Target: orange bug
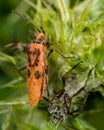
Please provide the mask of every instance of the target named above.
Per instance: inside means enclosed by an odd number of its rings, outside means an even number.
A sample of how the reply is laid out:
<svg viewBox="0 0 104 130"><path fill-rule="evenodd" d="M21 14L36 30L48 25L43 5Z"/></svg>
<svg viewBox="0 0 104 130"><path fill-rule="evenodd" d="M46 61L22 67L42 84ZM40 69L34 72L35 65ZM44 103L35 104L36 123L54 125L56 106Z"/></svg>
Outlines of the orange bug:
<svg viewBox="0 0 104 130"><path fill-rule="evenodd" d="M28 58L26 70L27 70L27 78L28 92L30 103L32 106L36 106L38 104L42 97L44 89L46 85L47 81L47 63L46 59L47 55L45 50L46 50L47 47L45 39L45 33L44 31L40 33L36 36L36 37L35 41L27 46L26 48L27 56Z"/></svg>
<svg viewBox="0 0 104 130"><path fill-rule="evenodd" d="M28 94L30 103L32 106L36 106L38 104L42 97L44 89L45 89L45 86L47 86L47 78L48 68L47 61L46 59L47 55L46 51L47 45L45 38L45 31L41 27L42 31L38 30L39 32L39 34L35 37L34 41L27 46L26 45L25 50L27 54L27 65L18 69L19 73L23 76L20 72L20 70L25 69L26 69L26 74L28 89Z"/></svg>

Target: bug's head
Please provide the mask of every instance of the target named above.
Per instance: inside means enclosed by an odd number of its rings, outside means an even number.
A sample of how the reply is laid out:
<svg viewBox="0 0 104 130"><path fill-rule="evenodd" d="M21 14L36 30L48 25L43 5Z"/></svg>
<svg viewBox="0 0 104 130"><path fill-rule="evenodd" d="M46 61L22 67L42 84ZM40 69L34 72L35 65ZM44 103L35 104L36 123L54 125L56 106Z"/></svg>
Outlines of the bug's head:
<svg viewBox="0 0 104 130"><path fill-rule="evenodd" d="M42 44L46 45L46 40L45 39L46 37L45 32L43 28L42 26L41 29L38 29L39 34L35 36L35 40L32 42L38 44Z"/></svg>
<svg viewBox="0 0 104 130"><path fill-rule="evenodd" d="M40 29L38 29L39 34L36 36L36 40L42 41L45 40L45 32L43 27L41 25Z"/></svg>
<svg viewBox="0 0 104 130"><path fill-rule="evenodd" d="M45 38L45 34L41 32L42 33L40 33L36 36L36 40L41 40L42 42Z"/></svg>
<svg viewBox="0 0 104 130"><path fill-rule="evenodd" d="M38 44L42 44L45 43L45 34L41 32L41 33L38 34L35 39L34 43Z"/></svg>

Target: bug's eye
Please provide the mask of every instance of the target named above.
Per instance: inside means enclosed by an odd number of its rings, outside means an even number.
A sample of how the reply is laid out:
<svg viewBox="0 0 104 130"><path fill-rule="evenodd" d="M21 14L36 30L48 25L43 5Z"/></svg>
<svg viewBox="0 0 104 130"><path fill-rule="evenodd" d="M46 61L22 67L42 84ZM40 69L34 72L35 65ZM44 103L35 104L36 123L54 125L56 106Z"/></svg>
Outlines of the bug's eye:
<svg viewBox="0 0 104 130"><path fill-rule="evenodd" d="M36 40L41 41L42 41L42 38L40 38Z"/></svg>
<svg viewBox="0 0 104 130"><path fill-rule="evenodd" d="M39 39L36 40L35 43L42 43L43 40L39 38Z"/></svg>

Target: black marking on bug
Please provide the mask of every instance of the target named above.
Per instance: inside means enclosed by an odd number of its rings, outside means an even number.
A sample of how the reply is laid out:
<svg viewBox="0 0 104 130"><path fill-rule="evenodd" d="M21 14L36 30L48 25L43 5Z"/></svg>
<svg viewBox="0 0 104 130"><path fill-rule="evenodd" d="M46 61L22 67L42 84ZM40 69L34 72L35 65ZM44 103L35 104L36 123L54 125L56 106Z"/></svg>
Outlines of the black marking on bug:
<svg viewBox="0 0 104 130"><path fill-rule="evenodd" d="M29 69L28 68L27 73L28 78L29 78L31 74Z"/></svg>
<svg viewBox="0 0 104 130"><path fill-rule="evenodd" d="M36 71L35 74L34 74L36 79L39 79L41 77L41 73L38 71Z"/></svg>
<svg viewBox="0 0 104 130"><path fill-rule="evenodd" d="M31 57L33 55L37 55L41 53L40 51L41 50L36 48L35 47L34 52L29 51L29 48L27 52L29 57Z"/></svg>
<svg viewBox="0 0 104 130"><path fill-rule="evenodd" d="M39 60L38 58L35 62L35 65L38 66Z"/></svg>
<svg viewBox="0 0 104 130"><path fill-rule="evenodd" d="M40 54L41 53L40 50L41 49L35 48L34 50L34 54Z"/></svg>
<svg viewBox="0 0 104 130"><path fill-rule="evenodd" d="M28 52L28 62L29 62L29 65L30 67L34 67L35 65L38 66L38 58L41 52L40 52L40 50L36 48L34 49L34 52ZM31 57L35 56L36 57L33 64L31 63ZM36 55L36 56L35 55Z"/></svg>
<svg viewBox="0 0 104 130"><path fill-rule="evenodd" d="M43 40L41 39L37 39L35 42L35 43L40 44L41 44Z"/></svg>

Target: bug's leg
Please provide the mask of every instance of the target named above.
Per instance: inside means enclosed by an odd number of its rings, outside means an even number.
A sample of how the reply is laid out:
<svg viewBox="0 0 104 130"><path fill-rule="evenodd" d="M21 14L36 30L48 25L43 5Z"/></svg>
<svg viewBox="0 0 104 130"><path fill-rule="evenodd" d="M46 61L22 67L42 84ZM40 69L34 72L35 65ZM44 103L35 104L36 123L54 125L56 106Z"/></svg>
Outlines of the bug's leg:
<svg viewBox="0 0 104 130"><path fill-rule="evenodd" d="M47 97L43 96L42 96L44 100L48 102L49 103L51 103L49 90L48 87L48 85L46 89L47 91Z"/></svg>
<svg viewBox="0 0 104 130"><path fill-rule="evenodd" d="M51 49L47 56L48 57L54 52L58 53L58 54L64 58L68 58L66 59L72 58L76 58L73 56L64 56L62 53L55 49Z"/></svg>
<svg viewBox="0 0 104 130"><path fill-rule="evenodd" d="M44 97L43 95L43 97L46 101L51 102L49 101L50 99L50 95L48 86L47 86L46 90L47 94L47 97Z"/></svg>
<svg viewBox="0 0 104 130"><path fill-rule="evenodd" d="M48 102L49 103L51 103L50 99L44 96L42 96L44 100Z"/></svg>
<svg viewBox="0 0 104 130"><path fill-rule="evenodd" d="M77 117L80 113L82 110L83 109L79 109L75 110L71 112L70 113L71 116L73 117ZM76 114L75 115L75 113L76 113Z"/></svg>
<svg viewBox="0 0 104 130"><path fill-rule="evenodd" d="M76 103L80 105L80 107L78 109L71 112L70 111L70 115L72 115L74 117L78 116L83 109L87 100L89 93L90 92L86 93L84 99L81 103Z"/></svg>
<svg viewBox="0 0 104 130"><path fill-rule="evenodd" d="M47 86L46 91L47 89L47 94L48 100L50 96L49 89L49 88L47 84L48 84L48 66L46 62L45 74L46 78L44 79L46 79L46 83L45 83Z"/></svg>
<svg viewBox="0 0 104 130"><path fill-rule="evenodd" d="M25 69L26 69L26 65L24 66L23 66L19 68L18 67L18 72L21 76L22 77L25 79L27 78L20 72Z"/></svg>
<svg viewBox="0 0 104 130"><path fill-rule="evenodd" d="M76 116L80 115L78 114L81 110L82 111L83 108L85 103L86 103L87 98L88 98L89 93L88 91L85 95L84 99L82 103L78 103L81 105L82 105L79 109L74 111L70 113L72 115ZM87 76L86 80L82 88L80 89L78 90L80 91L78 91L74 94L72 98L74 97L82 91L84 90L88 82L89 78L91 74L91 73L95 67L95 66L91 68L88 73ZM78 113L75 115L74 114L76 112Z"/></svg>
<svg viewBox="0 0 104 130"><path fill-rule="evenodd" d="M11 50L17 49L17 44L19 44L15 41L12 41L12 42L4 46L1 50L1 47L0 50L5 51L6 50L10 51Z"/></svg>
<svg viewBox="0 0 104 130"><path fill-rule="evenodd" d="M47 96L49 100L50 96L48 85L46 91L47 89Z"/></svg>
<svg viewBox="0 0 104 130"><path fill-rule="evenodd" d="M73 97L80 93L83 89L84 91L84 87L85 88L87 84L92 71L95 67L95 66L91 68L88 73L87 76L86 80L82 88L81 86L81 89L78 89L80 90L76 92L73 96Z"/></svg>
<svg viewBox="0 0 104 130"><path fill-rule="evenodd" d="M62 76L62 81L64 87L65 85L65 81L68 76L72 70L73 70L81 63L83 62L81 60L76 64L67 72Z"/></svg>
<svg viewBox="0 0 104 130"><path fill-rule="evenodd" d="M2 51L9 50L7 51L15 50L24 51L26 49L23 49L27 46L26 45L15 41L12 41L12 42L6 45L2 48ZM1 48L0 47L0 49L1 49Z"/></svg>
<svg viewBox="0 0 104 130"><path fill-rule="evenodd" d="M78 63L74 65L71 69L62 76L62 82L63 86L62 91L61 89L58 93L55 88L54 86L53 89L54 87L53 92L54 94L58 96L56 97L59 97L63 94L65 90L64 90L66 79L71 71L77 67L82 61L79 61ZM56 84L58 82L56 78Z"/></svg>
<svg viewBox="0 0 104 130"><path fill-rule="evenodd" d="M58 92L54 91L56 90L54 88L53 92L57 98L58 98L62 97L60 96L64 94L65 90L63 89Z"/></svg>
<svg viewBox="0 0 104 130"><path fill-rule="evenodd" d="M78 109L71 112L70 111L70 115L74 117L78 116L83 109L85 104L88 97L89 93L87 93L84 98L83 102L79 103L76 103L80 105Z"/></svg>

